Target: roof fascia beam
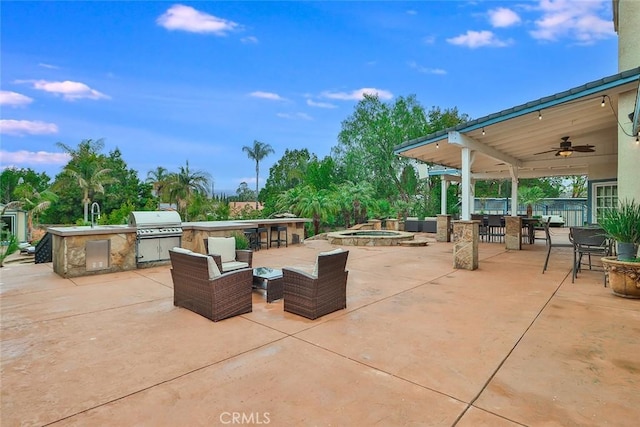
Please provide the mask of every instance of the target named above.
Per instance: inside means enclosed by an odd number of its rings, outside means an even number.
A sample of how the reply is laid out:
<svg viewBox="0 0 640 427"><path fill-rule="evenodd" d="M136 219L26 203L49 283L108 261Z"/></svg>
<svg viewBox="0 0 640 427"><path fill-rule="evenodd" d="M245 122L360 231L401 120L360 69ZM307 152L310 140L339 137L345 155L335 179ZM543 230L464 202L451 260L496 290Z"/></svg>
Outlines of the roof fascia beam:
<svg viewBox="0 0 640 427"><path fill-rule="evenodd" d="M451 144L455 144L464 147L470 148L470 149L481 153L498 160L517 167L522 167L522 161L518 159L484 144L457 131L450 131L448 134L448 142Z"/></svg>

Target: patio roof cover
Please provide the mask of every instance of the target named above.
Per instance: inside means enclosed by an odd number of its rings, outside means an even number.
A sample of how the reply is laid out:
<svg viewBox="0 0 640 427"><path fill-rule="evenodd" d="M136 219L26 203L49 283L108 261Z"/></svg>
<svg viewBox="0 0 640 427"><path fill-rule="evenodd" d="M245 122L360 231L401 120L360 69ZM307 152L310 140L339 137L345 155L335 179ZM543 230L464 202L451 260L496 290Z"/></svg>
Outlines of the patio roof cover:
<svg viewBox="0 0 640 427"><path fill-rule="evenodd" d="M631 111L617 112L619 94L638 90L640 78L640 67L624 72L471 121L399 145L394 150L396 154L457 169L462 169L461 148L467 146L476 153L471 166L473 179L511 178L510 167L516 166L520 178L573 175L586 175L590 165L617 163L619 123L627 133L631 132L628 115ZM556 156L555 152L539 153L559 146L563 136L569 136L573 145L592 145L596 148L594 153L573 152L569 157Z"/></svg>

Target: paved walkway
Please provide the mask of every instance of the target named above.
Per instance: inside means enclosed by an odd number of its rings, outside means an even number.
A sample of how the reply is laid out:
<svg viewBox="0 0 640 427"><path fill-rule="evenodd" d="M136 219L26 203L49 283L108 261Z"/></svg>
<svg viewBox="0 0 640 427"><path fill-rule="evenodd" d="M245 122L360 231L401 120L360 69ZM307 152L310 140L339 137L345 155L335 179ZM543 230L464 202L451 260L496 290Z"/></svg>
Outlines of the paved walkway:
<svg viewBox="0 0 640 427"><path fill-rule="evenodd" d="M282 300L267 305L261 292L253 292L253 312L216 323L173 305L169 266L65 280L52 272L51 264L10 264L0 270L1 348L1 426L26 425L105 425L194 426L198 425L349 426L435 425L440 426L637 426L640 419L640 301L615 297L602 284L602 272L586 270L571 284L571 249L555 249L547 273L541 274L546 250L542 242L507 252L501 244L480 243L480 267L476 272L452 269L452 243L433 243L426 247L350 247L347 308L314 321L283 312ZM317 253L330 247L326 241L309 241L287 248L262 250L254 254L254 266L312 266Z"/></svg>

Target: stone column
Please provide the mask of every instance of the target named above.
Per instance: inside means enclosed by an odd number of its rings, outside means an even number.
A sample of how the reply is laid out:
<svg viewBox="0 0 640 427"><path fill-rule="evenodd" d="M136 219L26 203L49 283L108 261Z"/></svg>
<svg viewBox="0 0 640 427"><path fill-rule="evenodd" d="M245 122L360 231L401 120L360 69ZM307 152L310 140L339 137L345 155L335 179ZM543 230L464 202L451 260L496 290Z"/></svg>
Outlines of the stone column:
<svg viewBox="0 0 640 427"><path fill-rule="evenodd" d="M441 242L451 242L451 215L442 214L436 216L437 220L437 224L436 241Z"/></svg>
<svg viewBox="0 0 640 427"><path fill-rule="evenodd" d="M517 250L521 250L522 234L522 221L520 217L507 216L505 219L505 239L506 249Z"/></svg>
<svg viewBox="0 0 640 427"><path fill-rule="evenodd" d="M478 254L479 232L479 221L470 220L470 221L461 220L459 221L454 221L453 233L455 242L453 252L454 258L452 267L461 269L474 270L478 268Z"/></svg>
<svg viewBox="0 0 640 427"><path fill-rule="evenodd" d="M398 231L399 227L399 223L398 219L396 219L390 218L386 220L386 229L389 230Z"/></svg>
<svg viewBox="0 0 640 427"><path fill-rule="evenodd" d="M368 222L372 224L373 228L373 230L381 230L381 223L382 221L378 219L372 219L368 221Z"/></svg>

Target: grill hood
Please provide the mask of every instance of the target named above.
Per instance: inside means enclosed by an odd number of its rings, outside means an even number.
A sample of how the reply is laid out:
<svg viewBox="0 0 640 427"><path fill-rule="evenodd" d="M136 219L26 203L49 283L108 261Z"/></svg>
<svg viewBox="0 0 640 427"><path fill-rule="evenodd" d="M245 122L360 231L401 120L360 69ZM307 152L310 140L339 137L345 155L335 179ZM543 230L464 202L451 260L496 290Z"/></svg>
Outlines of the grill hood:
<svg viewBox="0 0 640 427"><path fill-rule="evenodd" d="M138 229L162 228L171 227L181 227L181 218L178 212L174 211L135 211L130 213L129 218L129 226L135 227Z"/></svg>

